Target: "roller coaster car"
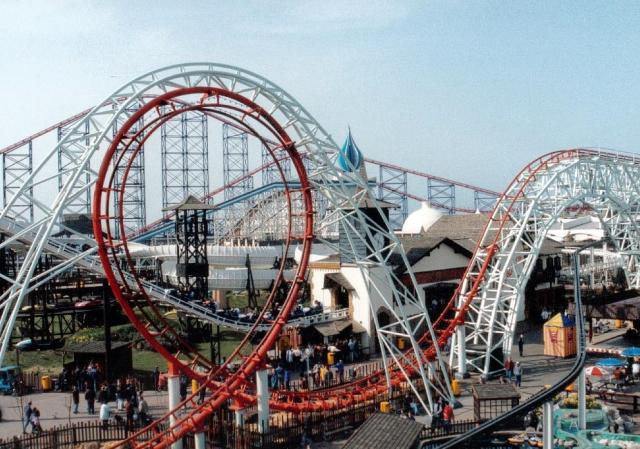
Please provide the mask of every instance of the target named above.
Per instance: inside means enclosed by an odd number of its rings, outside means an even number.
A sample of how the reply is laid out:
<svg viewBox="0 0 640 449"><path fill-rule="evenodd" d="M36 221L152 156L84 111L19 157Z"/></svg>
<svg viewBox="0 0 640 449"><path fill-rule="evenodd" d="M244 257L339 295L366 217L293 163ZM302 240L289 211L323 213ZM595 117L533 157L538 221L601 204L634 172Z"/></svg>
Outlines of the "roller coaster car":
<svg viewBox="0 0 640 449"><path fill-rule="evenodd" d="M77 309L87 309L99 306L103 303L102 299L98 298L96 299L89 299L81 301L76 302L73 306Z"/></svg>
<svg viewBox="0 0 640 449"><path fill-rule="evenodd" d="M0 393L7 395L12 393L16 379L20 376L21 372L20 367L16 366L9 366L5 367L0 367Z"/></svg>
<svg viewBox="0 0 640 449"><path fill-rule="evenodd" d="M42 304L36 304L35 306L29 305L23 306L20 310L21 313L30 313L32 310L36 312L40 312L44 310L43 309ZM51 304L46 304L46 310L49 311L53 311L55 308L55 306Z"/></svg>

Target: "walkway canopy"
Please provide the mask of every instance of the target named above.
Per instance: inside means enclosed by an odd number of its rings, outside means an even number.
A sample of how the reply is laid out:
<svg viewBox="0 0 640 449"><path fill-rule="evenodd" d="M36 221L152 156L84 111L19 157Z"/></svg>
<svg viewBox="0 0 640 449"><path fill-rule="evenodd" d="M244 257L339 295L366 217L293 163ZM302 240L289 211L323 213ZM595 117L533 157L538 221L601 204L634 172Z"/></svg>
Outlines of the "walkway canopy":
<svg viewBox="0 0 640 449"><path fill-rule="evenodd" d="M356 430L343 447L343 449L410 449L417 448L419 443L419 436L424 424L415 421L388 414L379 413L375 413L364 422L361 427Z"/></svg>

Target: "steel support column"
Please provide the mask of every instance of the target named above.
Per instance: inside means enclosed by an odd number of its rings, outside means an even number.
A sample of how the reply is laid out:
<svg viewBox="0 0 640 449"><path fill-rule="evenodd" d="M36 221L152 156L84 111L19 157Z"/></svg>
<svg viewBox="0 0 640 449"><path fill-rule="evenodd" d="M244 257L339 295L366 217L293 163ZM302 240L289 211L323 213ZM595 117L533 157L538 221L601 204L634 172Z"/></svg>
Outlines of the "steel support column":
<svg viewBox="0 0 640 449"><path fill-rule="evenodd" d="M445 209L450 214L454 214L456 206L456 184L444 182L430 178L428 178L427 183L428 197L428 201L433 204L436 204Z"/></svg>
<svg viewBox="0 0 640 449"><path fill-rule="evenodd" d="M32 155L33 149L33 142L31 139L23 146L10 152L3 153L3 204L7 205L8 201L17 193L25 181L31 175L33 167L33 159ZM33 222L34 218L33 195L33 187L29 187L25 193L17 198L12 208L13 218L19 221L29 222Z"/></svg>
<svg viewBox="0 0 640 449"><path fill-rule="evenodd" d="M379 168L378 194L379 199L396 205L398 208L390 210L390 215L389 219L392 227L397 230L401 228L408 215L407 178L407 172L380 165Z"/></svg>
<svg viewBox="0 0 640 449"><path fill-rule="evenodd" d="M123 158L136 157L130 167L126 181L124 181L124 169L116 168L114 188L117 190L114 193L114 202L115 210L118 211L120 207L120 202L117 191L123 189L125 190L122 206L123 210L123 218L125 230L127 234L131 233L143 227L146 223L146 193L144 148L140 148L138 152L133 156L135 151L139 148L135 142L126 149L127 154ZM131 133L136 133L144 124L142 118L131 128ZM119 121L113 128L113 136L117 134L119 128L124 122ZM124 149L118 147L114 159L117 159ZM131 108L127 110L127 115L133 114L138 108ZM116 228L115 233L118 238L120 237L118 228Z"/></svg>
<svg viewBox="0 0 640 449"><path fill-rule="evenodd" d="M206 196L209 191L208 134L208 124L207 117L203 114L195 112L186 112L163 123L161 127L162 205L165 209L177 205L189 195L193 195L198 198Z"/></svg>
<svg viewBox="0 0 640 449"><path fill-rule="evenodd" d="M89 124L85 123L81 129L74 132L75 122L57 128L57 137L58 143L68 133L74 133L71 137L67 146L60 146L58 149L58 192L63 188L66 183L68 176L69 169L74 166L77 158L81 156L85 149L89 144ZM77 188L76 191L80 194L73 199L66 207L65 213L78 214L90 214L91 194L91 190L86 187L81 194ZM84 177L84 186L88 185L91 181L89 174L87 172Z"/></svg>

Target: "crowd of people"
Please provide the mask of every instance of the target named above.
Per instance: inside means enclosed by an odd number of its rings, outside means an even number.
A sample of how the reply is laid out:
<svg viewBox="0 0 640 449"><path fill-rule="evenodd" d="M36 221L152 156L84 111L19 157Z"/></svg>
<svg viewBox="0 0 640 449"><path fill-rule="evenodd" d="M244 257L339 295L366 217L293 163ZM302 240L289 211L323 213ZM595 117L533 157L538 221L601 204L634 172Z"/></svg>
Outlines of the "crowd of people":
<svg viewBox="0 0 640 449"><path fill-rule="evenodd" d="M77 366L72 374L64 368L59 378L59 390L66 391L71 384L71 402L73 415L79 413L81 398L85 401L87 414L96 415L96 402L99 406L98 414L100 420L104 426L108 425L111 419L118 423L123 423L130 431L138 424L143 424L150 422L149 407L142 391L138 391L136 379L130 376L125 378L119 379L114 383L107 383L103 376L103 371L100 365L92 361L85 367ZM155 369L153 377L156 391L159 387L159 368ZM115 411L111 407L110 402L115 402ZM37 427L33 425L34 432ZM25 407L25 418L27 412ZM34 416L32 411L30 416Z"/></svg>
<svg viewBox="0 0 640 449"><path fill-rule="evenodd" d="M355 363L363 360L359 342L355 337L351 336L350 338L337 340L332 344L321 344L315 345L309 344L305 347L288 347L280 352L279 357L275 355L269 359L271 368L269 372L269 384L272 389L314 389L323 388L353 379L362 374L353 366L347 367L344 363Z"/></svg>

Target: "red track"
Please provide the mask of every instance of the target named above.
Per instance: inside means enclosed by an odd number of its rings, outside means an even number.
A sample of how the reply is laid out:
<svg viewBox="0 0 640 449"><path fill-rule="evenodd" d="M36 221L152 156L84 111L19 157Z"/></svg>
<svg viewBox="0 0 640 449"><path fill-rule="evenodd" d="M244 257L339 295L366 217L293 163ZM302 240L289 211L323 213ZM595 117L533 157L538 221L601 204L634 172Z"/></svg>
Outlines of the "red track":
<svg viewBox="0 0 640 449"><path fill-rule="evenodd" d="M206 417L231 397L244 404L254 402L254 397L245 391L252 383L252 375L264 362L267 352L274 344L297 300L299 286L304 278L313 235L311 194L302 159L287 135L272 118L257 105L238 95L220 89L195 88L172 91L151 101L133 115L123 126L103 159L94 193L93 216L100 256L109 282L125 313L141 334L172 365L190 377L200 380L201 387L212 390L211 400L199 406L196 402L198 390L179 407L186 412L171 411L159 420L165 421L172 416L178 423L173 427L149 436L152 426L131 437L129 441L145 447L164 447L189 432L202 426ZM137 278L133 263L128 253L127 238L120 242L113 240L111 224L114 220L124 230L122 208L112 216L110 203L114 191L113 184L116 167L125 166L124 180L139 148L163 122L187 109L162 116L150 121L134 135L127 134L132 126L149 111L159 111L158 106L181 96L194 93L203 93L209 96L232 98L252 111L246 115L267 124L287 151L301 180L305 209L302 215L306 220L305 236L290 236L289 241L303 237L303 255L296 276L280 314L258 348L246 358L236 373L230 373L225 365L217 367L190 347L187 342L182 341L157 309L139 282L133 286L128 283L116 262L120 251L124 251L129 264L129 270ZM276 409L300 412L345 407L357 401L367 399L388 389L382 371L351 383L319 392L278 392L271 405ZM463 321L466 308L457 311L454 319L446 319L446 312L434 323L437 333L439 346L443 345L459 323ZM480 286L491 257L489 256L472 286L471 299ZM166 347L162 339L168 339L181 349L176 355ZM426 359L434 359L437 348L432 344L424 350ZM401 374L397 371L391 374L392 386L401 383ZM412 356L407 356L405 370L411 372ZM196 371L195 366L206 366L210 371L205 374ZM233 109L218 102L212 108ZM190 109L206 109L212 106L198 105ZM234 354L238 353L249 337L250 332ZM263 312L274 297L274 289ZM125 193L121 190L116 192L122 198ZM262 313L255 326L264 318ZM134 143L136 150L128 151ZM117 153L117 161L111 163ZM422 343L428 343L425 335ZM277 282L282 282L281 273ZM140 318L135 309L145 318Z"/></svg>
<svg viewBox="0 0 640 449"><path fill-rule="evenodd" d="M170 416L177 422L173 427L150 434L158 426L154 425L132 436L128 441L140 447L165 447L191 431L201 428L207 416L232 397L243 404L253 402L255 398L245 390L252 385L252 374L263 365L268 350L272 348L297 300L299 287L305 275L313 234L311 191L301 158L287 134L265 111L251 101L231 92L210 88L190 88L172 91L147 103L123 125L104 158L99 173L95 191L93 208L94 228L100 255L109 283L125 313L144 338L172 365L190 377L200 380L201 387L212 390L210 401L198 405L196 401L199 391L194 392L179 408L160 418L164 423ZM212 105L202 104L169 113L152 120L145 120L147 124L134 135L128 134L132 126L149 111L160 111L159 105L172 102L175 97L198 93L217 98L224 97L231 98L247 108L246 116L241 119L252 118L264 125L276 135L291 159L301 181L305 210L302 214L306 222L304 236L291 236L289 227L289 241L302 238L303 254L296 276L280 314L259 346L244 360L236 373L230 373L225 365L217 367L182 341L157 309L138 281L136 286L129 285L116 262L120 251L124 251L132 274L137 278L133 262L128 254L127 239L117 243L112 237L111 222L115 221L123 232L123 210L116 211L115 216L110 215L115 169L125 164L124 182L137 151L127 151L133 143L139 149L162 123L177 114L190 109L213 109L218 114L226 114L232 107L219 101ZM349 384L317 392L276 392L277 397L271 400L273 408L298 412L342 408L388 390L382 371ZM454 306L459 290L450 300L445 311L434 323L438 347L443 346L459 324L463 323L469 306L482 284L493 255L497 249L497 234L492 244L475 250L485 252L484 263L479 267L470 265L465 275L471 282L464 304L457 310ZM572 152L556 153L542 164L542 159L531 164L513 182L522 182L521 176L527 171L527 179L548 162L569 156ZM420 342L425 345L424 356L431 361L436 357L436 347L426 334ZM165 346L163 339L168 339L181 349L176 355ZM390 375L392 386L402 382L402 374L397 370ZM414 357L407 354L405 370L412 374ZM264 312L275 296L275 288L255 325L262 321ZM198 372L195 366L206 366L209 371L205 374ZM234 354L238 353L249 337L249 333ZM282 265L277 282L282 282ZM505 220L499 224L500 229L507 224ZM144 316L144 321L136 313L136 309ZM525 181L517 194L522 194ZM123 198L124 191L115 192ZM292 192L286 191L289 200ZM117 161L112 162L117 153Z"/></svg>
<svg viewBox="0 0 640 449"><path fill-rule="evenodd" d="M300 284L304 280L313 234L313 209L310 187L301 157L289 137L276 121L257 105L242 96L221 89L207 88L177 89L150 101L123 125L104 158L98 175L93 204L94 231L98 244L99 252L109 283L125 313L144 338L174 366L212 392L210 400L199 405L196 401L200 391L194 392L179 408L160 418L163 422L172 416L178 424L160 432L154 424L126 440L140 447L165 447L191 431L201 428L208 416L231 397L244 404L255 402L255 397L246 390L252 385L252 375L263 365L268 350L272 348L297 300ZM137 151L115 151L135 144L139 149L145 141L162 123L185 109L152 120L134 135L127 134L132 126L145 114L181 96L195 93L217 98L218 102L195 105L191 109L206 110L233 120L240 120L245 127L255 133L245 121L251 119L268 129L289 155L302 185L300 191L286 190L288 199L293 194L300 194L304 201L304 212L295 214L305 219L305 233L301 236L292 236L290 225L288 242L300 239L303 243L302 258L281 312L260 344L243 362L236 372L230 373L225 365L217 367L183 342L157 309L140 284L130 286L116 262L120 251L125 252L130 272L137 276L127 248L127 239L117 243L112 236L111 223L116 222L122 232L124 228L122 210L116 212L115 216L110 215L115 167L125 165L125 178ZM275 392L271 402L272 408L297 412L342 408L388 390L385 378L381 371L348 384L317 392ZM483 283L494 254L499 250L497 246L500 231L509 225L509 213L504 213L498 223L487 222L484 235L491 223L493 231L498 230L491 242L481 242L464 276L468 281L469 291L464 292L465 301L458 309L455 305L461 291L456 291L441 316L433 324L439 347L443 346L459 324L463 323L470 305ZM510 201L508 211L514 205L513 200L523 195L526 185L541 170L564 159L586 156L621 157L587 150L568 150L543 156L530 164L516 176L507 190L509 196L500 199ZM436 355L436 347L426 334L421 340L426 358L433 359ZM247 109L242 110L220 102L220 98L230 98ZM391 373L392 386L403 382L400 370ZM163 339L167 339L181 349L177 354L167 348ZM479 267L472 264L478 252L482 252L484 262ZM263 314L275 297L275 288L255 326L263 320ZM407 354L405 369L411 372L413 357ZM210 370L205 374L198 372L195 366L205 366ZM241 119L235 118L232 112L243 112L247 114ZM249 333L234 355L245 345L251 333ZM277 282L282 282L282 266ZM113 164L114 155L118 154L117 162Z"/></svg>

